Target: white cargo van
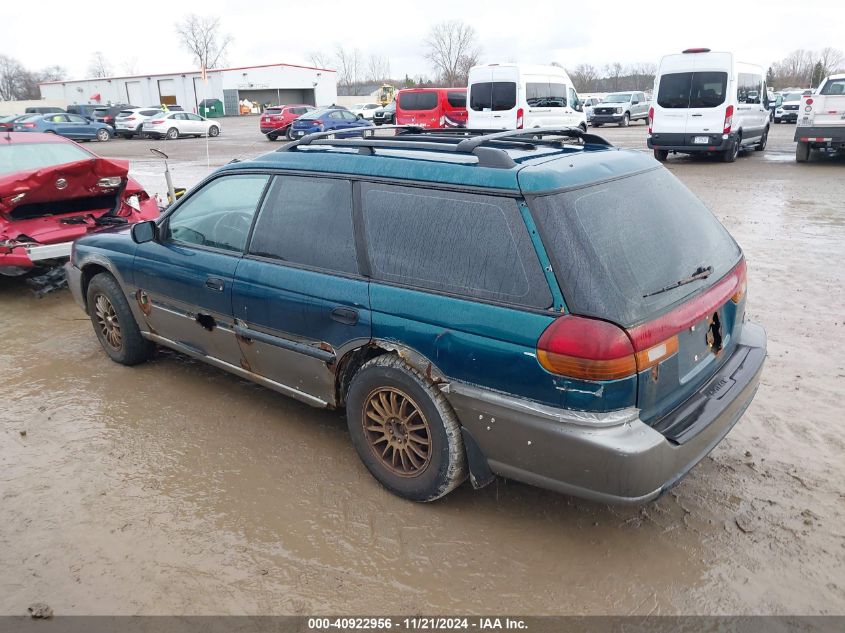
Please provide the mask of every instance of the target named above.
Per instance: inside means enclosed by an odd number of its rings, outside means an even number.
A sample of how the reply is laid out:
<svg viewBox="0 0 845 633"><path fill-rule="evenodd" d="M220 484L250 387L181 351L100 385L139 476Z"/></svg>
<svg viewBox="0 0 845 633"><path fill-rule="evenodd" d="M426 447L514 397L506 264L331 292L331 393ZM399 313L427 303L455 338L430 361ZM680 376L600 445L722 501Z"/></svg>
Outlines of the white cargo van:
<svg viewBox="0 0 845 633"><path fill-rule="evenodd" d="M514 64L488 64L472 67L469 72L467 101L468 109L467 127L471 129L515 129L556 126L569 127L580 127L586 131L586 117L583 106L566 71L562 68L553 66Z"/></svg>
<svg viewBox="0 0 845 633"><path fill-rule="evenodd" d="M733 162L741 149L765 150L769 128L769 104L764 79L765 72L763 67L736 61L732 53L711 51L705 48L696 48L662 58L655 81L653 102L649 114L648 146L658 160L665 160L670 152L719 154L725 162Z"/></svg>

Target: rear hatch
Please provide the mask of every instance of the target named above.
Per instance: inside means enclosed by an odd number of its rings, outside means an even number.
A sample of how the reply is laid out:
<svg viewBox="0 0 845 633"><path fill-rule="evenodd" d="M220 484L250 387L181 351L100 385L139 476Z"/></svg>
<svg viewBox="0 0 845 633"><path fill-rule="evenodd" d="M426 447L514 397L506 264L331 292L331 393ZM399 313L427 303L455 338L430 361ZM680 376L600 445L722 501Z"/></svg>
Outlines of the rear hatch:
<svg viewBox="0 0 845 633"><path fill-rule="evenodd" d="M443 121L441 121L440 96L437 91L414 91L406 92L399 93L397 108L397 124L404 125L417 125L428 128L439 128L443 126Z"/></svg>
<svg viewBox="0 0 845 633"><path fill-rule="evenodd" d="M278 122L282 122L283 118L282 113L282 109L278 108L267 108L261 116L260 121L261 124L268 124Z"/></svg>
<svg viewBox="0 0 845 633"><path fill-rule="evenodd" d="M637 402L643 421L656 420L696 392L716 372L735 347L743 320L745 267L740 248L710 211L667 170L659 168L593 185L534 198L529 201L569 311L573 314L609 322L624 330L636 352Z"/></svg>

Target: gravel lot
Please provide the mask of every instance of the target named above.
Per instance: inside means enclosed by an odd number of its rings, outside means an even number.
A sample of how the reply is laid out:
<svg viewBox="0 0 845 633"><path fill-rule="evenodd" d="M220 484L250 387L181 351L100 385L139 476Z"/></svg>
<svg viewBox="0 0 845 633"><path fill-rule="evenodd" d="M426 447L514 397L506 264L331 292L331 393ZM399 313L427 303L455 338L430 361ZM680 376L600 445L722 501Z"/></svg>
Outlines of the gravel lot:
<svg viewBox="0 0 845 633"><path fill-rule="evenodd" d="M642 508L618 508L590 503L502 480L478 492L466 485L436 505L413 505L389 495L371 478L351 448L342 414L314 409L168 351L142 367L128 368L111 363L99 348L88 321L64 290L37 300L20 281L0 278L0 366L6 387L0 418L0 614L23 614L32 602L47 602L58 614L294 614L343 612L353 614L476 613L549 614L845 614L845 453L843 401L845 382L845 160L795 164L791 125L773 125L766 152L741 156L735 164L673 156L666 165L714 210L746 251L749 274L748 316L767 328L770 354L757 398L729 437L667 496ZM172 141L118 140L89 146L105 156L130 158L133 174L152 192L165 193L161 163L148 152L152 145L170 153L175 184L189 186L232 158L247 159L279 146L260 136L256 117L224 121L220 138ZM622 147L645 148L645 127L638 123L626 129L604 128L596 131Z"/></svg>

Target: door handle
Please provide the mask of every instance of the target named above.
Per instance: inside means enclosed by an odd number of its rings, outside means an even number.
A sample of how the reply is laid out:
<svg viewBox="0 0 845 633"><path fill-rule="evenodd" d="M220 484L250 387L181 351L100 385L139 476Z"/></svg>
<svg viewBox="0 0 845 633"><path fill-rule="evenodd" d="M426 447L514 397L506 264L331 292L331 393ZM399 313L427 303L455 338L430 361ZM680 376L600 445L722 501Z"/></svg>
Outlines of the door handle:
<svg viewBox="0 0 845 633"><path fill-rule="evenodd" d="M218 278L214 277L208 277L205 282L205 287L211 290L218 292L223 292L225 284L223 279Z"/></svg>
<svg viewBox="0 0 845 633"><path fill-rule="evenodd" d="M695 117L700 117L704 115L700 114L693 114L690 116Z"/></svg>
<svg viewBox="0 0 845 633"><path fill-rule="evenodd" d="M342 307L336 307L331 312L331 319L337 322L347 325L353 325L357 324L359 317L358 311L354 309Z"/></svg>

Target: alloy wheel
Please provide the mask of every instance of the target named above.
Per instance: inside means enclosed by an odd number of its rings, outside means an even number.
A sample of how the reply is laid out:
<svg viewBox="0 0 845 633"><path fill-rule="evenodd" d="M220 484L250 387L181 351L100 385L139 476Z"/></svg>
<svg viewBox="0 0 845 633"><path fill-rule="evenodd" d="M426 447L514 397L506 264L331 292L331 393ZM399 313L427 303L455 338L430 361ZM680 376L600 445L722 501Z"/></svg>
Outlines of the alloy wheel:
<svg viewBox="0 0 845 633"><path fill-rule="evenodd" d="M109 299L104 295L98 295L95 302L95 311L97 322L103 338L113 349L118 350L122 347L122 335L119 321L113 306Z"/></svg>
<svg viewBox="0 0 845 633"><path fill-rule="evenodd" d="M381 387L371 392L364 402L362 421L366 438L373 453L389 471L401 477L416 477L426 470L431 460L432 438L428 421L420 408L409 395L399 389L392 387Z"/></svg>

